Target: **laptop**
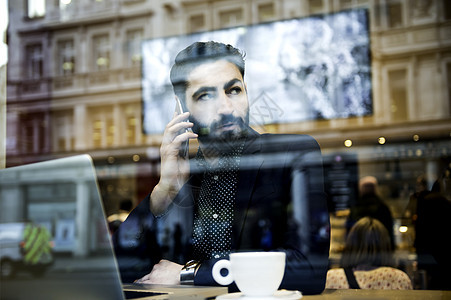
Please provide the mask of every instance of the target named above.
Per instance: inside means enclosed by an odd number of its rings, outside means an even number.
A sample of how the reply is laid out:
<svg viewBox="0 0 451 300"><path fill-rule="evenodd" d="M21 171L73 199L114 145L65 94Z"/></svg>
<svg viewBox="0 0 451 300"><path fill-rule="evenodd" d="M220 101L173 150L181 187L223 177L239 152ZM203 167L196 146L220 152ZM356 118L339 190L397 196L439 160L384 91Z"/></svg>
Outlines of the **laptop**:
<svg viewBox="0 0 451 300"><path fill-rule="evenodd" d="M89 155L79 155L71 157L58 159L0 170L0 259L1 269L0 298L4 300L13 299L182 299L213 299L218 295L227 293L227 287L170 286L154 285L122 284L109 233L92 160Z"/></svg>

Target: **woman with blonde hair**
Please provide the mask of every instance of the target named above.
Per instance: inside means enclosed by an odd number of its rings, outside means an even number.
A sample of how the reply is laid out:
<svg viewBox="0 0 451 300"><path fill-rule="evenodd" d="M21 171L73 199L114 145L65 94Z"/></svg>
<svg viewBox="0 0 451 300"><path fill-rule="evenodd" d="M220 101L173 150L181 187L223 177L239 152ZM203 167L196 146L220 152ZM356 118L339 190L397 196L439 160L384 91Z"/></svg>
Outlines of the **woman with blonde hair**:
<svg viewBox="0 0 451 300"><path fill-rule="evenodd" d="M369 217L364 217L357 222L351 229L348 235L340 263L342 268L328 270L326 282L326 288L333 289L346 289L350 288L357 289L412 289L412 284L410 279L406 273L398 269L393 268L393 254L389 235L384 225L376 219Z"/></svg>

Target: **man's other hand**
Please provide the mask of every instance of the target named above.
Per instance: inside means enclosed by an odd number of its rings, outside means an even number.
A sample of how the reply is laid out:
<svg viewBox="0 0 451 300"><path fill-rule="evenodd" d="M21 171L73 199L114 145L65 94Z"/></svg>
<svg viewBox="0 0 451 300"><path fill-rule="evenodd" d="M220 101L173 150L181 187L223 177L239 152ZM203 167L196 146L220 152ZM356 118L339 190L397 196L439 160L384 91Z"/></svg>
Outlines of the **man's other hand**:
<svg viewBox="0 0 451 300"><path fill-rule="evenodd" d="M180 273L183 267L184 266L167 260L160 260L160 262L154 266L151 272L134 282L144 284L161 284L176 285L180 284Z"/></svg>

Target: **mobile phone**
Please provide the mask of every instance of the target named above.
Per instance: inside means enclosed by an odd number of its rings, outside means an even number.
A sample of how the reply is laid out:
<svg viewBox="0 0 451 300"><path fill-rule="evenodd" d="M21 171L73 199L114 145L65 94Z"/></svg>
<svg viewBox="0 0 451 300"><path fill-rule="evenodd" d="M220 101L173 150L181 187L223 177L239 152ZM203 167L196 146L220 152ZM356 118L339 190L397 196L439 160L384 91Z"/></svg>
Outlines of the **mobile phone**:
<svg viewBox="0 0 451 300"><path fill-rule="evenodd" d="M189 148L189 140L186 140L188 141L182 143L181 148L179 152L179 156L182 157L186 158L188 156ZM176 97L176 110L177 114L181 114L183 113L183 109L180 101L178 97ZM187 128L186 130L185 128L185 132L192 132L191 128Z"/></svg>

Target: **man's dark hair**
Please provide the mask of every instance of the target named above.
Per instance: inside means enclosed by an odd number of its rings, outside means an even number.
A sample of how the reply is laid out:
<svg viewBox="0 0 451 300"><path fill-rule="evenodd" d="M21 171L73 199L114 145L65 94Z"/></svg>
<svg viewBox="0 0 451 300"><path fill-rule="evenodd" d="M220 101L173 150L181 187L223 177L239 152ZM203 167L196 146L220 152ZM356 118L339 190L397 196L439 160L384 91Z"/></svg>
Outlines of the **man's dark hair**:
<svg viewBox="0 0 451 300"><path fill-rule="evenodd" d="M175 59L175 63L171 69L170 74L170 79L173 86L174 92L183 104L185 101L185 93L187 86L187 78L190 72L195 68L203 64L220 60L225 60L234 64L239 70L244 79L245 68L244 55L240 50L230 45L212 41L207 42L195 42L180 52L178 54Z"/></svg>

